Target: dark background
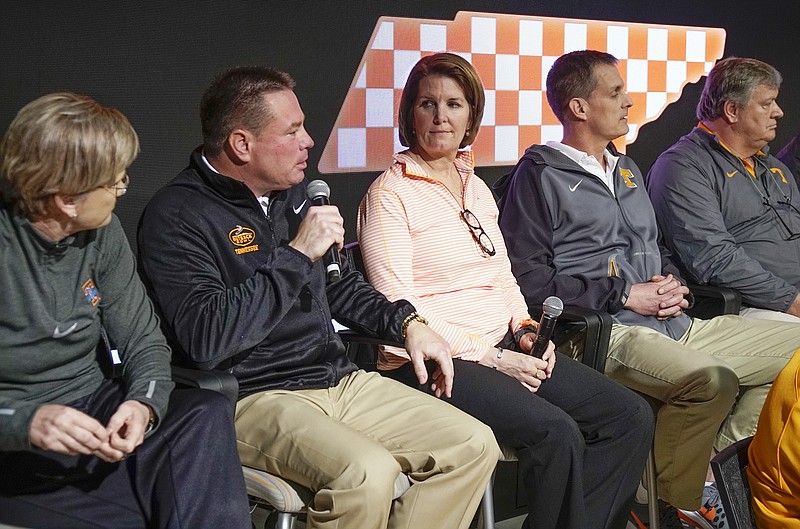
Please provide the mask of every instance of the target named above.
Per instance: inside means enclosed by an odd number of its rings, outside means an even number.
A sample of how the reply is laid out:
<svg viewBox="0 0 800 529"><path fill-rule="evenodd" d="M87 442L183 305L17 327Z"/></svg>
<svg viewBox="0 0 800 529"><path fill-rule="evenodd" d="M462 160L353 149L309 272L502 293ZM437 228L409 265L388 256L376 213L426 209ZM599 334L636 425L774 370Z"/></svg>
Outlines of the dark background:
<svg viewBox="0 0 800 529"><path fill-rule="evenodd" d="M777 67L785 76L779 102L786 113L772 147L777 152L800 128L800 74L798 64L800 37L795 29L800 8L795 0L767 0L760 2L610 0L514 1L331 1L205 0L161 2L72 1L68 2L7 0L0 5L0 130L4 131L20 107L45 93L67 90L85 94L125 112L141 137L141 154L130 170L132 187L116 208L135 250L135 225L148 198L186 165L190 151L201 142L197 106L202 92L216 72L237 64L268 64L289 71L297 81L297 95L307 115L306 127L316 143L310 154L308 179L318 178L316 165L379 16L392 16L452 20L458 10L725 28L727 33L725 55L757 57ZM694 109L701 87L699 83L685 87L682 99L668 107L658 121L644 126L628 151L645 172L656 157L695 124ZM378 173L324 174L346 221L347 241L355 238L355 210L367 187ZM506 167L478 168L479 174L489 183L508 171Z"/></svg>

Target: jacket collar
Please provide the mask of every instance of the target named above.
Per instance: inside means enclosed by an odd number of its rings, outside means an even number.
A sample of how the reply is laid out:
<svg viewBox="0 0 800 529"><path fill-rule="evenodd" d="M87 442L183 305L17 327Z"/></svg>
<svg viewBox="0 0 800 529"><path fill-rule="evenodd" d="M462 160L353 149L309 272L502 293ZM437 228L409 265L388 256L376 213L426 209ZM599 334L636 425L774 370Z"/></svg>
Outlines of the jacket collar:
<svg viewBox="0 0 800 529"><path fill-rule="evenodd" d="M687 137L691 140L699 144L705 144L723 154L732 163L737 167L743 167L751 176L756 177L757 170L755 166L751 166L748 162L743 159L738 157L719 137L716 133L711 130L700 121L697 126L693 129ZM768 165L768 159L769 146L767 145L752 156L756 166L759 162L766 168Z"/></svg>
<svg viewBox="0 0 800 529"><path fill-rule="evenodd" d="M716 148L720 149L728 153L735 158L739 158L725 144L716 133L712 131L701 122L698 122L697 126L692 131L690 134L695 139L700 142L706 142L712 145ZM753 156L763 159L768 156L770 146L766 145Z"/></svg>
<svg viewBox="0 0 800 529"><path fill-rule="evenodd" d="M405 174L419 177L427 179L432 179L426 170L411 157L408 150L393 154L395 162L403 165ZM459 174L472 174L474 171L474 159L472 150L460 150L457 154L454 163Z"/></svg>
<svg viewBox="0 0 800 529"><path fill-rule="evenodd" d="M194 172L198 174L202 182L227 201L238 205L261 209L259 202L251 190L242 182L231 177L226 176L212 169L203 159L202 146L198 146L190 155L190 167ZM286 191L281 191L270 195L270 201L274 200L279 201L286 198Z"/></svg>
<svg viewBox="0 0 800 529"><path fill-rule="evenodd" d="M524 156L539 165L547 165L559 169L575 171L586 172L580 165L560 151L546 145L535 144L526 149ZM616 157L623 157L615 147L610 141L606 148Z"/></svg>

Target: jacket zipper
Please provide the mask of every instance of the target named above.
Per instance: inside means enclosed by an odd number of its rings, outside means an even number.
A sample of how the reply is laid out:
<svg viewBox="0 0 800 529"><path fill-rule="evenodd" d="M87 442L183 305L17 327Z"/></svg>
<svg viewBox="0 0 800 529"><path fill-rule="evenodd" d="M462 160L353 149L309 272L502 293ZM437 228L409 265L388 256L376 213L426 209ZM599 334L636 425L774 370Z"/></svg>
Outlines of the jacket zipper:
<svg viewBox="0 0 800 529"><path fill-rule="evenodd" d="M620 215L628 228L633 234L640 244L640 252L644 255L646 255L646 245L644 240L641 236L638 231L634 229L619 201L618 193L614 193L614 198L618 206L620 213ZM644 281L656 274L648 273L647 266L647 259L643 257L642 261L645 268L645 274L643 278ZM617 175L619 161L616 162L614 169L614 175ZM617 191L616 186L618 179L614 177L613 184L615 187L615 191ZM656 272L660 275L661 271L660 270ZM632 255L628 258L632 259L634 256ZM656 246L658 250L658 245L656 245Z"/></svg>

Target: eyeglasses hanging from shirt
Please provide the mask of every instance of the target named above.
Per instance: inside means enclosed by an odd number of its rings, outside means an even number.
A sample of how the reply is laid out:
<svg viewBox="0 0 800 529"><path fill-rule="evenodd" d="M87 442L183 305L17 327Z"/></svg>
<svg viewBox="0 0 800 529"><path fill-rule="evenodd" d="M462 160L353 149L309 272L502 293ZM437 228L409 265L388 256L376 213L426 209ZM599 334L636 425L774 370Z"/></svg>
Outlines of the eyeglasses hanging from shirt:
<svg viewBox="0 0 800 529"><path fill-rule="evenodd" d="M748 173L755 177L749 179L757 193L761 196L763 205L773 212L775 216L784 229L787 234L785 240L790 241L800 239L800 231L793 229L791 226L795 224L790 217L788 223L780 213L779 209L772 203L767 183L764 181L764 191L761 190L756 182L755 174L756 176L757 172L755 164L759 164L765 169L764 173L768 176L781 196L775 203L780 206L785 206L794 211L800 218L800 210L792 204L791 197L786 194L778 183L771 169L758 158L753 156L754 164L751 172L743 160L740 159Z"/></svg>

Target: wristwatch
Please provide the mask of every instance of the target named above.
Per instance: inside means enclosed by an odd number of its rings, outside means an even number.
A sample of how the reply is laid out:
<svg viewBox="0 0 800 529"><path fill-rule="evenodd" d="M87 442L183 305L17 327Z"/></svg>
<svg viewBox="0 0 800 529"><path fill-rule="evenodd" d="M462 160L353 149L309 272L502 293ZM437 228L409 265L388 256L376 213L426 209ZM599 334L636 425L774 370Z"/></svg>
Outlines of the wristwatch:
<svg viewBox="0 0 800 529"><path fill-rule="evenodd" d="M144 434L148 434L149 433L154 429L156 420L155 414L153 410L149 405L145 405L147 408L149 412L149 420L145 431Z"/></svg>
<svg viewBox="0 0 800 529"><path fill-rule="evenodd" d="M429 324L427 320L415 311L411 313L403 320L401 329L403 339L407 338L406 337L408 327L411 323L416 321L426 325Z"/></svg>
<svg viewBox="0 0 800 529"><path fill-rule="evenodd" d="M504 351L501 347L497 346L495 346L496 351L497 351L496 358L498 361L503 358ZM498 365L494 362L492 362L492 368L496 370Z"/></svg>
<svg viewBox="0 0 800 529"><path fill-rule="evenodd" d="M624 307L628 300L630 293L632 285L626 281L625 283L625 287L623 292L621 295L620 300L621 308L625 308Z"/></svg>

